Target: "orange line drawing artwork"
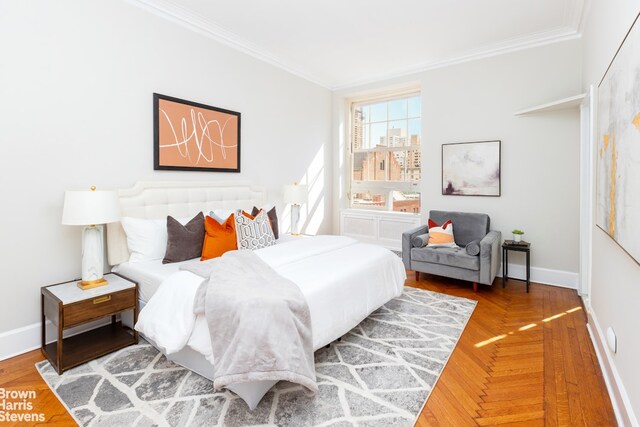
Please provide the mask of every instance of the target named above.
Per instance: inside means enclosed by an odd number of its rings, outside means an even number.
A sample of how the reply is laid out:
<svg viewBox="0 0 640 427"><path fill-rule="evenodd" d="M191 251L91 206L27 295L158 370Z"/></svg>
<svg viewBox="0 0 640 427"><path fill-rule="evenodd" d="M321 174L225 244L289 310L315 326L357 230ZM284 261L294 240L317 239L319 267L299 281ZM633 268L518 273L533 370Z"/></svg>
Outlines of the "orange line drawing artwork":
<svg viewBox="0 0 640 427"><path fill-rule="evenodd" d="M240 172L240 113L162 95L154 94L154 170L188 170L230 172Z"/></svg>

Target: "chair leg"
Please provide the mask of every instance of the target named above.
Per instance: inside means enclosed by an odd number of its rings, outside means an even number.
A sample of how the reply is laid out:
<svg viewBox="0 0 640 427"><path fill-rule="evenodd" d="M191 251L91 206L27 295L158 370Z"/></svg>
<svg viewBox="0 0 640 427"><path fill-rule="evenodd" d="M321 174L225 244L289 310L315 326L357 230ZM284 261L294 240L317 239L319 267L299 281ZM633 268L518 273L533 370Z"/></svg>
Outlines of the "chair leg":
<svg viewBox="0 0 640 427"><path fill-rule="evenodd" d="M419 271L415 271L415 280L417 283L420 279L420 273Z"/></svg>
<svg viewBox="0 0 640 427"><path fill-rule="evenodd" d="M476 292L478 291L478 284L477 282L473 282L473 291Z"/></svg>

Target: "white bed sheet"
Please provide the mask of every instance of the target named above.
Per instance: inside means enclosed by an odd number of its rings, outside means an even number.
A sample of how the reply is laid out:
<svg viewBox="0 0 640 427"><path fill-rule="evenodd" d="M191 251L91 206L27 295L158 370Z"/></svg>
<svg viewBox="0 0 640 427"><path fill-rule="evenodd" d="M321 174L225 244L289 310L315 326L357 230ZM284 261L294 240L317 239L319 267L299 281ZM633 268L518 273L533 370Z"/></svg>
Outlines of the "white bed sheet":
<svg viewBox="0 0 640 427"><path fill-rule="evenodd" d="M383 304L401 294L406 277L404 266L399 258L387 249L373 245L360 243L350 238L339 236L319 236L312 238L292 240L288 243L254 251L277 272L297 284L305 297L310 308L314 349L318 349L343 335ZM164 351L169 354L179 351L186 345L199 352L211 361L211 343L205 316L194 316L193 309L195 294L203 279L190 272L180 271L167 277L153 298L140 313L137 329L152 340Z"/></svg>
<svg viewBox="0 0 640 427"><path fill-rule="evenodd" d="M179 271L180 263L162 264L162 260L152 260L154 261L134 262L128 261L113 267L112 271L128 278L138 284L139 299L144 302L148 302L158 289L164 280L171 275Z"/></svg>
<svg viewBox="0 0 640 427"><path fill-rule="evenodd" d="M261 258L280 274L298 285L307 301L311 316L314 350L321 348L345 334L383 304L400 295L406 278L406 272L402 263L396 255L385 249L378 246L355 243L314 255L308 258L300 258L300 247L292 247L275 255L272 251L257 252ZM206 356L208 360L212 361L210 337L205 316L201 315L196 318L193 331L186 345ZM295 258L293 262L279 263L287 256Z"/></svg>
<svg viewBox="0 0 640 427"><path fill-rule="evenodd" d="M128 261L112 267L113 272L120 274L137 283L138 283L139 299L143 302L148 302L158 289L164 280L172 274L176 273L184 263L193 261L193 260L175 263L166 264L162 264L162 260L151 260L153 261L135 262ZM277 244L286 243L303 237L288 235L284 234L277 240Z"/></svg>
<svg viewBox="0 0 640 427"><path fill-rule="evenodd" d="M388 250L378 246L360 243L350 238L339 236L319 236L311 238L298 238L282 244L254 251L277 272L297 284L305 297L310 308L314 350L321 348L345 334L378 308L401 293L406 279L406 272L400 258ZM186 271L178 271L164 280L153 297L140 313L136 328L170 358L178 363L191 349L202 355L207 361L213 362L209 330L204 314L196 317L193 313L196 291L204 279L194 274ZM235 384L227 388L238 394L253 410L275 381ZM204 367L198 372L212 379L212 364L210 372ZM193 360L192 356L185 359Z"/></svg>

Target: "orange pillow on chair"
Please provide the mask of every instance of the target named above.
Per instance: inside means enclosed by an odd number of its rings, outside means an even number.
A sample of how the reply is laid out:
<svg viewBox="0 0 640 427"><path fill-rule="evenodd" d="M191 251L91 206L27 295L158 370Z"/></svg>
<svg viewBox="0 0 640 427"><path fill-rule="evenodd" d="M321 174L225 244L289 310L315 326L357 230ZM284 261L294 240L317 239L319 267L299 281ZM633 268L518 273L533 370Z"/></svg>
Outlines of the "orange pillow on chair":
<svg viewBox="0 0 640 427"><path fill-rule="evenodd" d="M440 225L430 219L428 220L429 238L427 246L434 247L445 247L458 248L454 240L453 225L451 220L447 220L444 224Z"/></svg>
<svg viewBox="0 0 640 427"><path fill-rule="evenodd" d="M231 214L222 225L215 219L208 216L205 217L205 235L203 245L201 261L213 258L219 257L226 252L233 250L237 250L237 243L234 214Z"/></svg>

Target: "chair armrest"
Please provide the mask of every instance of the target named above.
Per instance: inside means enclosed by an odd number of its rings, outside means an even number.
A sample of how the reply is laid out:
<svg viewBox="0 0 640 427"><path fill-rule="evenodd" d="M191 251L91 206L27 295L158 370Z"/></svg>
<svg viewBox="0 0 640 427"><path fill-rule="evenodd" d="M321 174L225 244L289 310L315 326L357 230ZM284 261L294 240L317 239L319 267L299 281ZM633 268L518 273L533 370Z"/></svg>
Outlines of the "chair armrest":
<svg viewBox="0 0 640 427"><path fill-rule="evenodd" d="M411 269L411 255L412 241L413 237L423 234L428 233L428 225L424 225L407 231L402 234L402 259L406 269Z"/></svg>
<svg viewBox="0 0 640 427"><path fill-rule="evenodd" d="M488 285L491 285L497 274L500 263L500 246L502 239L500 231L492 230L480 241L480 283Z"/></svg>

